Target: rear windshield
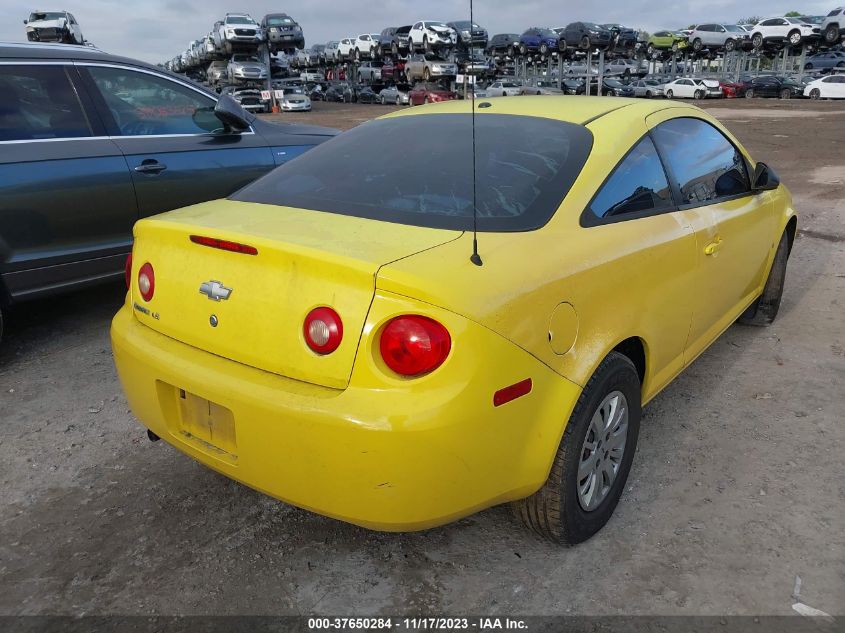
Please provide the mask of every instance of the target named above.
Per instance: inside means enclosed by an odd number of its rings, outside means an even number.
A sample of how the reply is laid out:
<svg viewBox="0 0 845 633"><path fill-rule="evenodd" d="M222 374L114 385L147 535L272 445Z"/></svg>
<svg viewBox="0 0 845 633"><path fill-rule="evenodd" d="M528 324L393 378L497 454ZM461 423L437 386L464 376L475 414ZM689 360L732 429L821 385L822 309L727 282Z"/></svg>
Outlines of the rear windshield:
<svg viewBox="0 0 845 633"><path fill-rule="evenodd" d="M462 230L472 229L473 207L473 163L471 114L433 114L390 118L369 122L327 141L234 194L232 200L292 207L426 227ZM548 119L508 115L486 114L475 117L478 229L482 231L525 231L542 227L557 210L584 165L592 146L592 134L583 126Z"/></svg>

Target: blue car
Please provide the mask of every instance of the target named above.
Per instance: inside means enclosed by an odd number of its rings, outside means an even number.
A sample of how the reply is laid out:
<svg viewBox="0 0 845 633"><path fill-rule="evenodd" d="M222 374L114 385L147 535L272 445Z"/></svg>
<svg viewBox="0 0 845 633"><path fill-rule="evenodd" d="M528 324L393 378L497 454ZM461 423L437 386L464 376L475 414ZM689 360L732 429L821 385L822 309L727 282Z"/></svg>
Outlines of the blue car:
<svg viewBox="0 0 845 633"><path fill-rule="evenodd" d="M841 51L828 51L808 57L805 64L805 70L822 70L834 68L845 68L845 52Z"/></svg>
<svg viewBox="0 0 845 633"><path fill-rule="evenodd" d="M544 56L558 49L559 35L551 29L536 27L532 27L525 31L519 38L519 50L522 55L538 52Z"/></svg>

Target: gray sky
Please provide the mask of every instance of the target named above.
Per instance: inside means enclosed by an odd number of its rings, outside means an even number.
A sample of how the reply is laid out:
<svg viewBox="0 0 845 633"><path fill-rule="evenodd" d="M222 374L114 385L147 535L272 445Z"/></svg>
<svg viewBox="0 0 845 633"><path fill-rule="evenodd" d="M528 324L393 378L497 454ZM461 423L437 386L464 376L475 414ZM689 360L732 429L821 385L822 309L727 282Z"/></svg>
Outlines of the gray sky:
<svg viewBox="0 0 845 633"><path fill-rule="evenodd" d="M17 0L0 0L0 41L24 41L26 36L23 21L32 9L71 11L79 21L86 38L105 51L156 63L172 58L187 47L188 42L207 34L214 23L228 11L247 11L258 21L267 12L285 10L302 25L308 45L367 32L379 32L383 27L403 24L420 19L454 20L469 18L469 0L382 0L377 3L342 0L291 0L270 2L258 0L50 0L35 0L38 5L29 5ZM667 28L684 28L689 24L708 21L734 21L752 15L779 15L794 9L810 15L825 15L842 0L746 0L740 3L733 0L596 0L592 2L565 0L474 0L475 19L492 34L500 32L520 32L530 26L560 27L572 21L617 22L651 31Z"/></svg>

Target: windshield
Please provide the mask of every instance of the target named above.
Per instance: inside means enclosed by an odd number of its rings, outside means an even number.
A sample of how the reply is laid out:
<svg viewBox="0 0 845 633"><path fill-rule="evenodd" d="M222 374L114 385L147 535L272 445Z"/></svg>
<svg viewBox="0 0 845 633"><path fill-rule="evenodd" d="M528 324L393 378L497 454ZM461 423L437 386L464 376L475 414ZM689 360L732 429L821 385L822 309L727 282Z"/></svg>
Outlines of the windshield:
<svg viewBox="0 0 845 633"><path fill-rule="evenodd" d="M440 22L425 22L425 26L428 27L432 27L449 28L444 23Z"/></svg>
<svg viewBox="0 0 845 633"><path fill-rule="evenodd" d="M233 62L252 62L256 63L260 61L255 57L248 55L235 55L231 58Z"/></svg>
<svg viewBox="0 0 845 633"><path fill-rule="evenodd" d="M730 32L744 32L745 30L739 26L735 25L725 25L725 29Z"/></svg>
<svg viewBox="0 0 845 633"><path fill-rule="evenodd" d="M267 24L271 26L275 26L288 25L294 24L294 21L290 17L284 16L286 17L269 17L267 20Z"/></svg>
<svg viewBox="0 0 845 633"><path fill-rule="evenodd" d="M622 83L617 80L612 79L608 79L604 81L606 85L616 88L621 87L622 87Z"/></svg>
<svg viewBox="0 0 845 633"><path fill-rule="evenodd" d="M285 95L298 94L304 94L304 90L302 88L292 87L288 87L290 88L284 88L283 90L283 94Z"/></svg>
<svg viewBox="0 0 845 633"><path fill-rule="evenodd" d="M255 25L256 23L251 18L242 16L229 16L226 20L226 24L245 25Z"/></svg>
<svg viewBox="0 0 845 633"><path fill-rule="evenodd" d="M800 18L786 18L788 22L789 22L793 24L801 24L805 22L804 18L798 19Z"/></svg>
<svg viewBox="0 0 845 633"><path fill-rule="evenodd" d="M471 114L424 114L377 120L358 126L320 145L231 196L231 200L292 207L426 227L465 230L472 228L473 210L473 175ZM519 116L518 123L513 115L486 114L475 117L478 229L484 231L524 231L542 227L557 210L584 165L592 146L592 134L583 126L542 118Z"/></svg>
<svg viewBox="0 0 845 633"><path fill-rule="evenodd" d="M541 29L540 31L540 35L544 37L557 37L558 35L556 32L549 29Z"/></svg>
<svg viewBox="0 0 845 633"><path fill-rule="evenodd" d="M65 13L61 12L37 12L30 15L29 21L55 20L62 19L66 17Z"/></svg>

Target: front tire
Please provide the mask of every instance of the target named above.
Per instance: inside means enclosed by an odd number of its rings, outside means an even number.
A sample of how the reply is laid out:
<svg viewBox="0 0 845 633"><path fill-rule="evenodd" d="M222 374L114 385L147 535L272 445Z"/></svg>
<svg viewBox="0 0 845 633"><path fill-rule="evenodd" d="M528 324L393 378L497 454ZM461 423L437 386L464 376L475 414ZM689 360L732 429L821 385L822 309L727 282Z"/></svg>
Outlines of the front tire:
<svg viewBox="0 0 845 633"><path fill-rule="evenodd" d="M696 38L693 42L692 46L693 50L693 51L698 52L702 49L702 42L700 38Z"/></svg>
<svg viewBox="0 0 845 633"><path fill-rule="evenodd" d="M705 92L702 90L696 90L694 93L694 99L699 100L701 100L705 98Z"/></svg>
<svg viewBox="0 0 845 633"><path fill-rule="evenodd" d="M790 99L792 95L791 91L788 89L783 89L780 94L780 98L783 99Z"/></svg>
<svg viewBox="0 0 845 633"><path fill-rule="evenodd" d="M838 43L840 38L840 30L838 25L829 25L824 34L824 39L828 45L834 45Z"/></svg>
<svg viewBox="0 0 845 633"><path fill-rule="evenodd" d="M666 91L666 98L668 99L672 99L674 95L673 91L674 90L670 89Z"/></svg>
<svg viewBox="0 0 845 633"><path fill-rule="evenodd" d="M745 98L753 98L754 96L754 92L753 88L749 88L745 93Z"/></svg>
<svg viewBox="0 0 845 633"><path fill-rule="evenodd" d="M796 30L789 33L788 37L788 41L791 46L796 46L800 45L802 37L800 32Z"/></svg>
<svg viewBox="0 0 845 633"><path fill-rule="evenodd" d="M732 52L734 51L736 47L736 43L734 39L727 39L724 45L726 53L727 52Z"/></svg>
<svg viewBox="0 0 845 633"><path fill-rule="evenodd" d="M746 325L765 326L772 324L778 313L782 298L789 254L789 244L787 232L784 232L780 240L767 281L762 294L738 319L739 323Z"/></svg>
<svg viewBox="0 0 845 633"><path fill-rule="evenodd" d="M820 91L818 88L812 88L809 95L810 99L814 100L818 100L821 96Z"/></svg>
<svg viewBox="0 0 845 633"><path fill-rule="evenodd" d="M533 496L513 503L513 510L527 526L550 540L563 544L572 545L585 541L599 531L609 520L624 489L636 448L641 415L641 387L638 373L631 359L612 351L601 363L583 390L566 426L547 481Z"/></svg>

